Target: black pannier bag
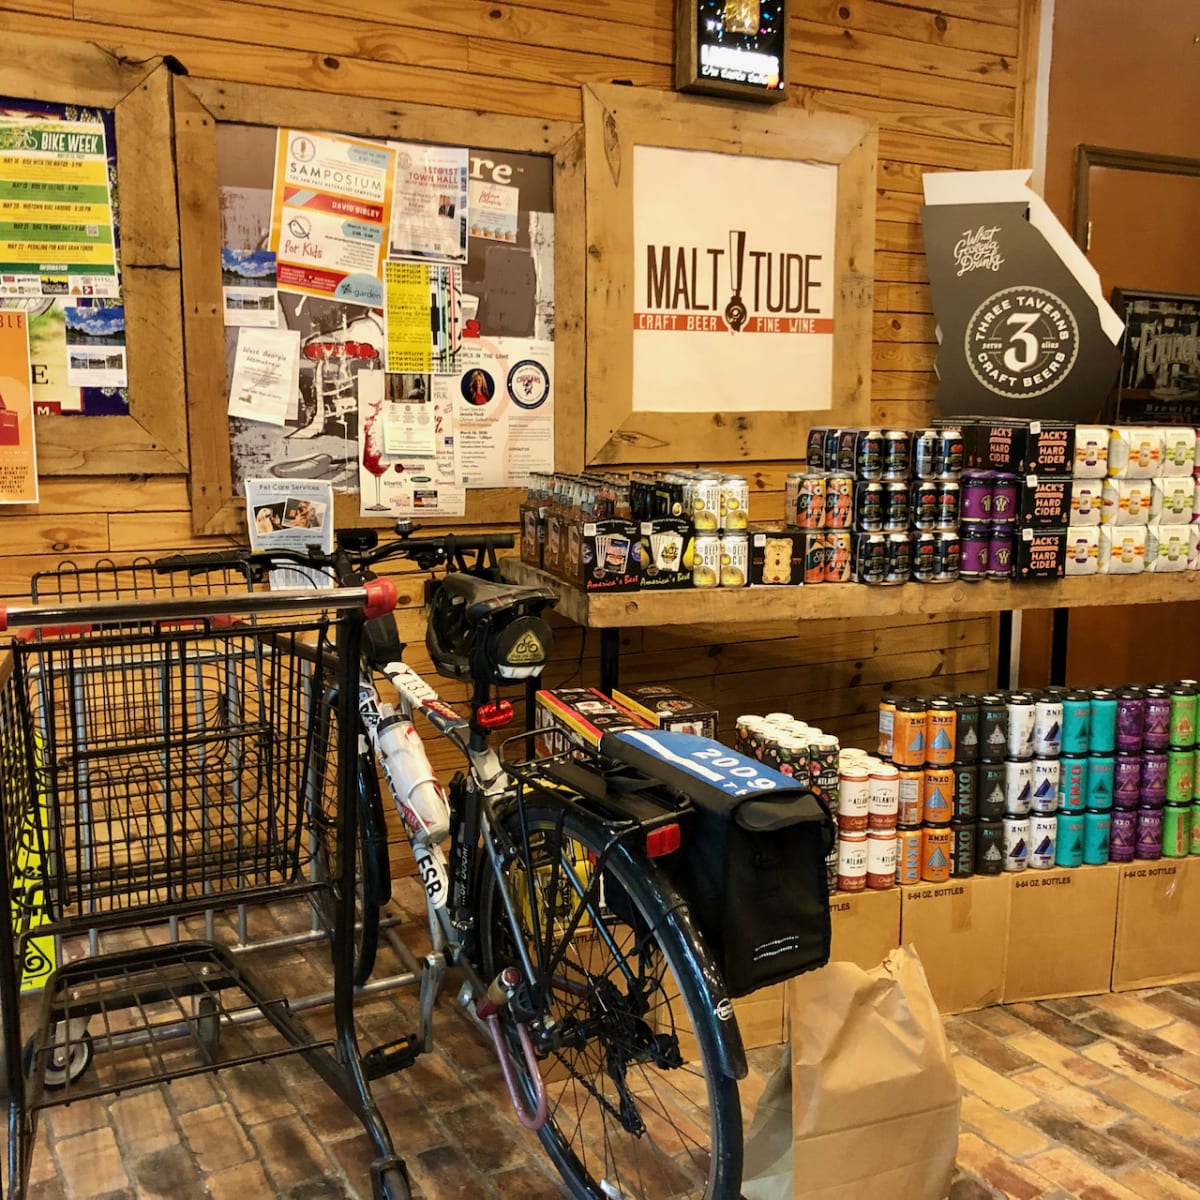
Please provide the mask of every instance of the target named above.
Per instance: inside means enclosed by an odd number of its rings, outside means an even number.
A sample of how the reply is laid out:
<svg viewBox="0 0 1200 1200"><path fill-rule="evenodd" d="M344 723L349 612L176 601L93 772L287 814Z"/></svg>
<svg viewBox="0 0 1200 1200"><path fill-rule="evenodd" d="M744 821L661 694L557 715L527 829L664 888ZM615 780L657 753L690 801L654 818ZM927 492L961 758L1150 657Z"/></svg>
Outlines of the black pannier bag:
<svg viewBox="0 0 1200 1200"><path fill-rule="evenodd" d="M730 996L741 996L824 965L830 956L831 930L826 859L835 842L835 825L817 797L758 763L709 740L689 735L651 731L606 735L600 750L688 795L696 810L686 823L683 845L666 863L721 970ZM708 774L738 779L726 764L733 760L743 770L753 766L759 778L778 779L780 786L770 790L729 791L730 785L703 777ZM688 761L699 758L702 776L675 750L689 746Z"/></svg>

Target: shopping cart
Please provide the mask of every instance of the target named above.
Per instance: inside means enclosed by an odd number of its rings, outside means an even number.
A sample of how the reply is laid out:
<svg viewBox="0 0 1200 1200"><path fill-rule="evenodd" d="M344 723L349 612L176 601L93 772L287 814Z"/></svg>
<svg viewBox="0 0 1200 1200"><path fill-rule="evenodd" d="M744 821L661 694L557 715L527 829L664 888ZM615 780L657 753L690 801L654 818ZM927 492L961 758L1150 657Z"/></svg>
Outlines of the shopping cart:
<svg viewBox="0 0 1200 1200"><path fill-rule="evenodd" d="M377 1152L371 1176L376 1197L407 1197L407 1180L366 1082L353 1025L352 934L356 806L352 771L337 772L334 870L314 879L310 825L316 710L337 675L339 763L354 764L357 755L354 677L363 618L389 611L396 595L388 580L357 590L140 596L0 609L0 626L18 634L0 661L0 902L7 896L11 920L0 922L0 1009L9 1099L8 1198L25 1193L38 1113L45 1107L299 1052L365 1126ZM286 996L217 940L153 934L217 910L320 892L333 913L334 1035L320 1040L294 1015ZM128 930L150 931L145 944L97 952L99 937ZM42 985L36 1016L22 1020L22 980Z"/></svg>

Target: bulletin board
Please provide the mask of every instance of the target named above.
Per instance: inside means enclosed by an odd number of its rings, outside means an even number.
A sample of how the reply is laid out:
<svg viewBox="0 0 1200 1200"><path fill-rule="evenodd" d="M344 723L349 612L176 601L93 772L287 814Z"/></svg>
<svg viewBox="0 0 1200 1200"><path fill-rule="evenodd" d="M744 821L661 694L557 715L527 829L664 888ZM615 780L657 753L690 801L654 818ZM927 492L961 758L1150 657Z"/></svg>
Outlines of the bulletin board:
<svg viewBox="0 0 1200 1200"><path fill-rule="evenodd" d="M187 452L179 247L174 168L171 157L171 66L162 61L130 62L100 47L8 32L6 36L5 111L71 121L103 121L115 165L113 184L114 224L119 226L120 299L96 305L94 316L114 317L113 306L123 309L126 386L89 389L87 405L64 378L68 363L62 306L50 310L36 298L19 302L30 315L38 475L177 474L187 472ZM112 330L91 322L93 337L87 357L94 364L106 349L119 358Z"/></svg>
<svg viewBox="0 0 1200 1200"><path fill-rule="evenodd" d="M199 534L236 533L244 528L243 480L252 476L325 480L334 485L337 524L373 519L359 516L360 455L356 411L350 395L364 371L380 370L381 320L369 305L277 293L281 324L301 335L300 396L282 428L228 416L227 407L239 331L230 327L228 288L235 257L252 256L264 243L278 130L312 130L371 139L467 148L474 178L520 181L520 209L508 234L470 239L471 255L462 269L463 291L470 294L470 316L494 345L542 339L553 342L554 385L553 462L562 470L582 466L583 236L582 132L578 125L179 77L174 81L175 145L182 226L182 264L194 531ZM477 525L510 520L524 489L483 485L467 487L465 516L435 519ZM539 392L537 367L482 361L490 370L462 372L461 389L466 400L469 378L487 378L486 391L471 401L476 405L504 387ZM388 389L425 388L422 377L388 373ZM466 364L485 342L463 340ZM478 453L471 467L476 472L497 466ZM350 363L335 347L349 343L357 360ZM236 304L256 305L255 293L246 290Z"/></svg>

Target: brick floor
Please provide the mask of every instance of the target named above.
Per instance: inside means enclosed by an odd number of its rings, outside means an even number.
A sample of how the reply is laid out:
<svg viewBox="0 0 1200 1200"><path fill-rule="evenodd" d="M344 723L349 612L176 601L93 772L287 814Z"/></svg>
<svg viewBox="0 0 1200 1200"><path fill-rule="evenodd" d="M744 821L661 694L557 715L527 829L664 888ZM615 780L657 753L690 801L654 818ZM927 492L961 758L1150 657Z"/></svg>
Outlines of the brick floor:
<svg viewBox="0 0 1200 1200"><path fill-rule="evenodd" d="M945 1019L963 1096L958 1169L949 1200L1171 1200L1200 1195L1200 983L1188 983L1140 992L1016 1004ZM298 1055L51 1109L41 1116L31 1172L28 1200L117 1200L164 1197L174 1200L368 1200L371 1145L360 1127ZM512 1119L491 1054L458 1011L449 986L436 1019L441 1048L409 1071L377 1082L375 1095L400 1152L407 1157L420 1200L547 1200L563 1194L536 1141ZM415 993L403 988L361 1000L360 1038L365 1046L415 1025ZM313 947L281 953L285 977L325 985L325 951ZM751 1051L751 1075L742 1088L747 1123L780 1049ZM256 931L295 932L296 914L282 911L275 919L255 917ZM377 970L386 974L403 968L385 947ZM331 1022L327 1012L316 1012L308 1022L324 1032Z"/></svg>

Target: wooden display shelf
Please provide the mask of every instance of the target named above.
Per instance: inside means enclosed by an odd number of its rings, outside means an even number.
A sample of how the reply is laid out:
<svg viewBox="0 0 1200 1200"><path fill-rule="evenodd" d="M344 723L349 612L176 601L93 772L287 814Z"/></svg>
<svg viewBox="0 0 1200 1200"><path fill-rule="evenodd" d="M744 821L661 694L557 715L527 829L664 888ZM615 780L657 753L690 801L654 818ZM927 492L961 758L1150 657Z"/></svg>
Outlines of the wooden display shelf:
<svg viewBox="0 0 1200 1200"><path fill-rule="evenodd" d="M1195 572L1122 576L1094 576L1019 583L992 581L874 587L856 584L699 590L671 590L587 593L513 557L502 560L504 578L517 584L549 586L559 594L558 613L579 625L600 629L724 622L786 620L803 621L958 613L971 615L1020 610L1156 604L1200 600L1200 583Z"/></svg>

